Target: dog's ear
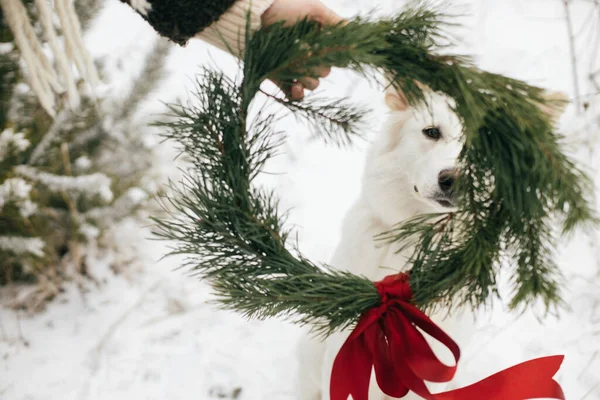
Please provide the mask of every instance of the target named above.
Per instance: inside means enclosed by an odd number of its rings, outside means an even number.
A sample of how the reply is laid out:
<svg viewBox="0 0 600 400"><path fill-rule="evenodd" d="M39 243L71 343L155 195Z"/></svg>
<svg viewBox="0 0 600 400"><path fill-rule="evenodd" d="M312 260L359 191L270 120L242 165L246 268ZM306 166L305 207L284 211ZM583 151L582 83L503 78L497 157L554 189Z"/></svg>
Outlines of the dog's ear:
<svg viewBox="0 0 600 400"><path fill-rule="evenodd" d="M386 90L385 97L385 102L388 107L393 111L405 111L409 108L409 104L407 99L405 95L400 91L388 80L388 86ZM431 92L428 86L418 81L412 81L417 86L424 92Z"/></svg>
<svg viewBox="0 0 600 400"><path fill-rule="evenodd" d="M545 92L544 97L547 102L546 105L541 106L542 111L550 117L553 124L554 124L558 121L560 117L564 112L569 103L569 100L567 95L561 92Z"/></svg>
<svg viewBox="0 0 600 400"><path fill-rule="evenodd" d="M393 85L389 85L385 93L385 102L389 109L393 111L406 111L408 108L408 103L406 97L396 89Z"/></svg>

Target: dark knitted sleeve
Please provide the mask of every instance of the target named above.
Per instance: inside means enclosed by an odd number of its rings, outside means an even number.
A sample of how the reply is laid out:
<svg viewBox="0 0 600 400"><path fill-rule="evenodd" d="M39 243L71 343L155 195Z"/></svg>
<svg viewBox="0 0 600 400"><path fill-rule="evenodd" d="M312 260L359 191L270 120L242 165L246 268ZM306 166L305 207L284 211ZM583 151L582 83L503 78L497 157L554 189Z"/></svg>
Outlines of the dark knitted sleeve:
<svg viewBox="0 0 600 400"><path fill-rule="evenodd" d="M123 2L129 4L152 25L157 32L175 42L181 45L185 45L187 41L215 21L234 4L237 0L120 0Z"/></svg>

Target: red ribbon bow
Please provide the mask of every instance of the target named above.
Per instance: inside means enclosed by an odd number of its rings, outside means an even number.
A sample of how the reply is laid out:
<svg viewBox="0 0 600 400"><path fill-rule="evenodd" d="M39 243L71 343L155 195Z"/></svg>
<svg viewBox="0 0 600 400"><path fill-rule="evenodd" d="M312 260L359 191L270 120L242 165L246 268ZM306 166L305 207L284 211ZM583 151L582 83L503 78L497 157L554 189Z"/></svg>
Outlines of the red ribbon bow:
<svg viewBox="0 0 600 400"><path fill-rule="evenodd" d="M368 392L373 366L379 387L388 396L400 398L412 391L427 400L522 400L536 398L550 398L564 400L564 394L559 384L552 379L563 361L563 356L546 357L528 361L509 368L467 387L443 393L431 394L424 382L449 382L454 376L457 366L446 366L436 356L417 327L446 346L452 353L457 364L460 357L460 350L457 344L422 312L410 303L413 296L407 274L397 274L375 283L381 298L380 306L366 312L340 350L334 362L330 388L330 400L347 400L350 394L353 400L368 400Z"/></svg>

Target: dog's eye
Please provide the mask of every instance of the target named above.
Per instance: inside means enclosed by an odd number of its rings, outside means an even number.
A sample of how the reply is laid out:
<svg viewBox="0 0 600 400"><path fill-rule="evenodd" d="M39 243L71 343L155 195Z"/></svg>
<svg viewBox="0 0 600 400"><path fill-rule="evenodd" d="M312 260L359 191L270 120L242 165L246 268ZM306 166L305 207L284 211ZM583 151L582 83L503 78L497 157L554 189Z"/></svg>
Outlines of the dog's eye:
<svg viewBox="0 0 600 400"><path fill-rule="evenodd" d="M432 128L426 128L422 131L424 135L431 139L435 140L439 140L442 136L442 135L439 129L435 127L430 127Z"/></svg>

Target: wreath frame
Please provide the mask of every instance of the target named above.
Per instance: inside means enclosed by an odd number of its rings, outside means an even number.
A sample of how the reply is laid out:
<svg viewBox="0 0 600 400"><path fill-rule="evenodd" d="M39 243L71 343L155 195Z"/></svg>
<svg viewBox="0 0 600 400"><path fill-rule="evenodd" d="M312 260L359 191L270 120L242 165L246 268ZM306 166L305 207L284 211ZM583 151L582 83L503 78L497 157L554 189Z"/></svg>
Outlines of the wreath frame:
<svg viewBox="0 0 600 400"><path fill-rule="evenodd" d="M380 296L371 280L309 261L289 243L290 231L285 228L285 215L279 211L275 192L251 185L268 159L275 154L284 137L272 128L277 116L262 105L250 121L249 112L264 80L287 82L309 74L319 65L349 68L372 80L385 74L413 105L425 100L422 84L455 100L454 110L464 124L465 147L459 158L464 167L459 183L459 212L420 216L402 223L378 239L414 244L416 249L411 258L410 285L414 294L413 303L422 309L469 304L477 308L496 294L496 275L503 259L514 263L512 308L525 306L540 298L548 308L560 303L560 273L552 258L554 220L561 219L563 234L597 219L589 203L593 186L583 171L562 151L561 136L553 131L553 123L547 111L561 105L548 99L544 90L517 80L477 69L468 57L442 53L452 44L445 30L450 24L448 14L417 4L392 18L375 21L358 19L325 28L306 20L290 27L278 23L253 33L246 32L241 81L236 82L209 68L196 80L195 103L169 106L174 120L166 124L165 138L175 140L192 165L180 182L170 184L173 194L162 199L168 216L154 219L156 237L177 243L170 254L186 254L185 266L209 281L221 306L240 312L249 318L288 317L301 324L311 324L316 332L327 335L355 324L364 313L380 304ZM292 113L308 122L322 138L344 146L357 136L366 111L344 100L308 98L300 103L268 95ZM463 233L457 238L451 238L456 229Z"/></svg>

